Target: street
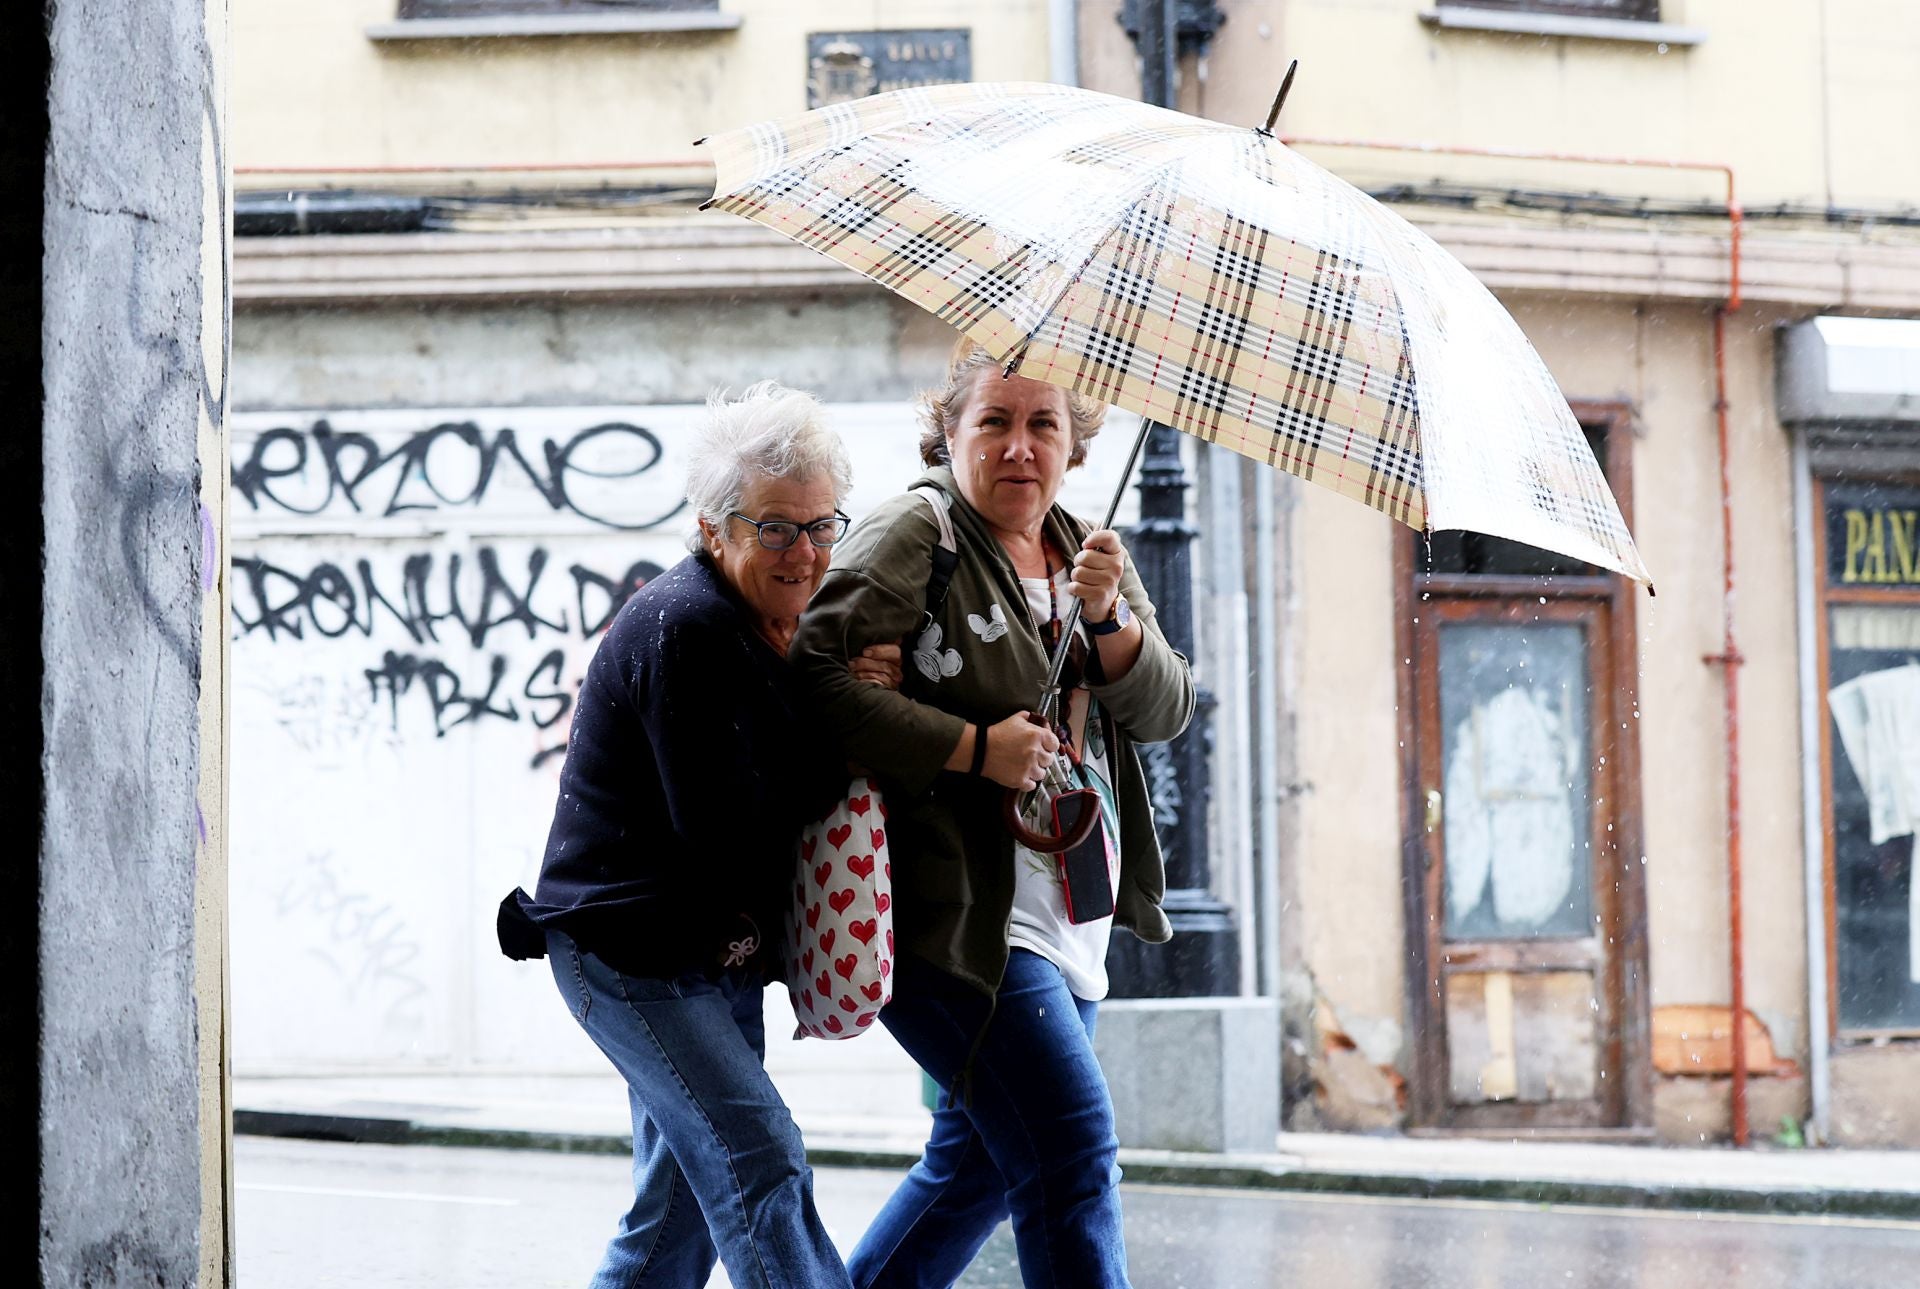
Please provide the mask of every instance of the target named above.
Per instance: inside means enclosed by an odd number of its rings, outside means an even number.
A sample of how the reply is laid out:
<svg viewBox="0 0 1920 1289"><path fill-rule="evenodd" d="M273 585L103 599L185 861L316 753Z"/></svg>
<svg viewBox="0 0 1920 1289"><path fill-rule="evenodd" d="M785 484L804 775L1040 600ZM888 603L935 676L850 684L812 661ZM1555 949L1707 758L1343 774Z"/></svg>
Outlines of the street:
<svg viewBox="0 0 1920 1289"><path fill-rule="evenodd" d="M1125 1198L1132 1281L1142 1289L1203 1289L1305 1286L1350 1289L1690 1289L1709 1282L1749 1289L1878 1289L1906 1278L1896 1268L1920 1265L1920 1223L1830 1218L1787 1218L1547 1208L1464 1201L1413 1201L1129 1184ZM327 1143L244 1137L235 1140L238 1283L248 1289L569 1287L585 1286L627 1191L627 1161L610 1156ZM847 1250L890 1190L897 1174L877 1170L831 1169L818 1172L819 1206L838 1245ZM1010 1233L1003 1225L962 1283L970 1289L1019 1285Z"/></svg>

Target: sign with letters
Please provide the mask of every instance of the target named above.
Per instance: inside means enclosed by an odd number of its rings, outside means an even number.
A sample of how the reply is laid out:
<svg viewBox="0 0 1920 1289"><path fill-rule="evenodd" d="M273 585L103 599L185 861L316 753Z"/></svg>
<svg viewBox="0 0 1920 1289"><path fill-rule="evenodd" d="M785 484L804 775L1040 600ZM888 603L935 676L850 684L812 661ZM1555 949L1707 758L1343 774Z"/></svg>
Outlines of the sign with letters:
<svg viewBox="0 0 1920 1289"><path fill-rule="evenodd" d="M808 109L812 109L907 87L965 82L971 79L970 31L965 28L814 33L809 35Z"/></svg>
<svg viewBox="0 0 1920 1289"><path fill-rule="evenodd" d="M1864 484L1829 484L1826 495L1826 555L1828 585L1833 588L1920 588L1920 488Z"/></svg>

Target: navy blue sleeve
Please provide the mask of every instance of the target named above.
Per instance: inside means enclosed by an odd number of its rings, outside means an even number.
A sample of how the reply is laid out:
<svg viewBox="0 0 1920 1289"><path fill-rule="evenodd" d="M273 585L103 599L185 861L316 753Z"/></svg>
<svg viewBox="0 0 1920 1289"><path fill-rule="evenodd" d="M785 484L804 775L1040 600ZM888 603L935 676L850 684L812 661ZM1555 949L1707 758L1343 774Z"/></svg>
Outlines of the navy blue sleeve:
<svg viewBox="0 0 1920 1289"><path fill-rule="evenodd" d="M820 748L832 749L833 738L795 709L775 676L785 663L754 656L755 644L733 627L692 618L664 625L655 667L636 679L636 702L640 706L672 826L688 845L703 849L772 848L784 860L801 821L822 814L832 797L822 801L823 788L847 783L843 764L822 777ZM828 750L824 759L837 764L839 754Z"/></svg>

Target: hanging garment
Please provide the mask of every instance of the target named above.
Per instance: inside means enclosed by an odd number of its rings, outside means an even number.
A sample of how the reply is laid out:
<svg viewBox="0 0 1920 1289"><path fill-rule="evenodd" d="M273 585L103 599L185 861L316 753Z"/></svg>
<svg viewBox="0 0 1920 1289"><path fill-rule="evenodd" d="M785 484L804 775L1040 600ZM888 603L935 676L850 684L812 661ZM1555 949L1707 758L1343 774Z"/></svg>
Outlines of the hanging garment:
<svg viewBox="0 0 1920 1289"><path fill-rule="evenodd" d="M1524 930L1544 926L1564 905L1573 882L1574 811L1561 718L1526 689L1513 686L1474 708L1453 730L1445 784L1445 840L1447 903L1452 918L1465 917L1479 904L1490 882L1494 911L1506 930Z"/></svg>
<svg viewBox="0 0 1920 1289"><path fill-rule="evenodd" d="M1846 755L1867 796L1871 842L1876 845L1920 830L1920 666L1909 664L1860 676L1830 690L1828 700ZM1916 835L1909 873L1909 979L1920 984L1920 835Z"/></svg>

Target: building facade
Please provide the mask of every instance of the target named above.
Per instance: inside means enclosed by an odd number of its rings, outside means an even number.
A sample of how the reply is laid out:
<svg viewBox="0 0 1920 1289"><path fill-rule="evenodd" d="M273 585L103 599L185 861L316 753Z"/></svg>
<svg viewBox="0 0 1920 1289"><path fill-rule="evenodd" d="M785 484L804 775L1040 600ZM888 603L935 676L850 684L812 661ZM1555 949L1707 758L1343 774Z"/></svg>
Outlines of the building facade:
<svg viewBox="0 0 1920 1289"><path fill-rule="evenodd" d="M1290 57L1303 64L1278 132L1448 246L1502 298L1563 384L1655 575L1657 598L1528 549L1447 533L1425 540L1326 493L1190 449L1198 668L1215 693L1208 882L1238 931L1237 986L1283 999L1290 1124L1697 1140L1732 1130L1734 985L1751 1016L1742 1099L1754 1135L1810 1123L1833 1142L1920 1144L1920 991L1911 849L1900 793L1907 627L1920 577L1910 447L1920 306L1920 155L1882 142L1920 127L1920 94L1902 73L1920 44L1920 23L1892 4L1476 3L1229 2L1190 10L1179 105L1208 118L1259 124ZM708 190L693 138L832 99L930 80L1063 80L1137 97L1132 4L738 1L582 6L548 0L246 0L235 7L232 153L240 192L234 278L232 919L236 1063L244 1072L385 1068L590 1068L593 1057L533 973L500 962L489 941L489 903L535 872L574 678L623 595L679 554L675 442L710 391L768 375L821 392L856 448L862 506L907 481L912 393L935 376L951 337L936 322L799 247L693 207Z"/></svg>

